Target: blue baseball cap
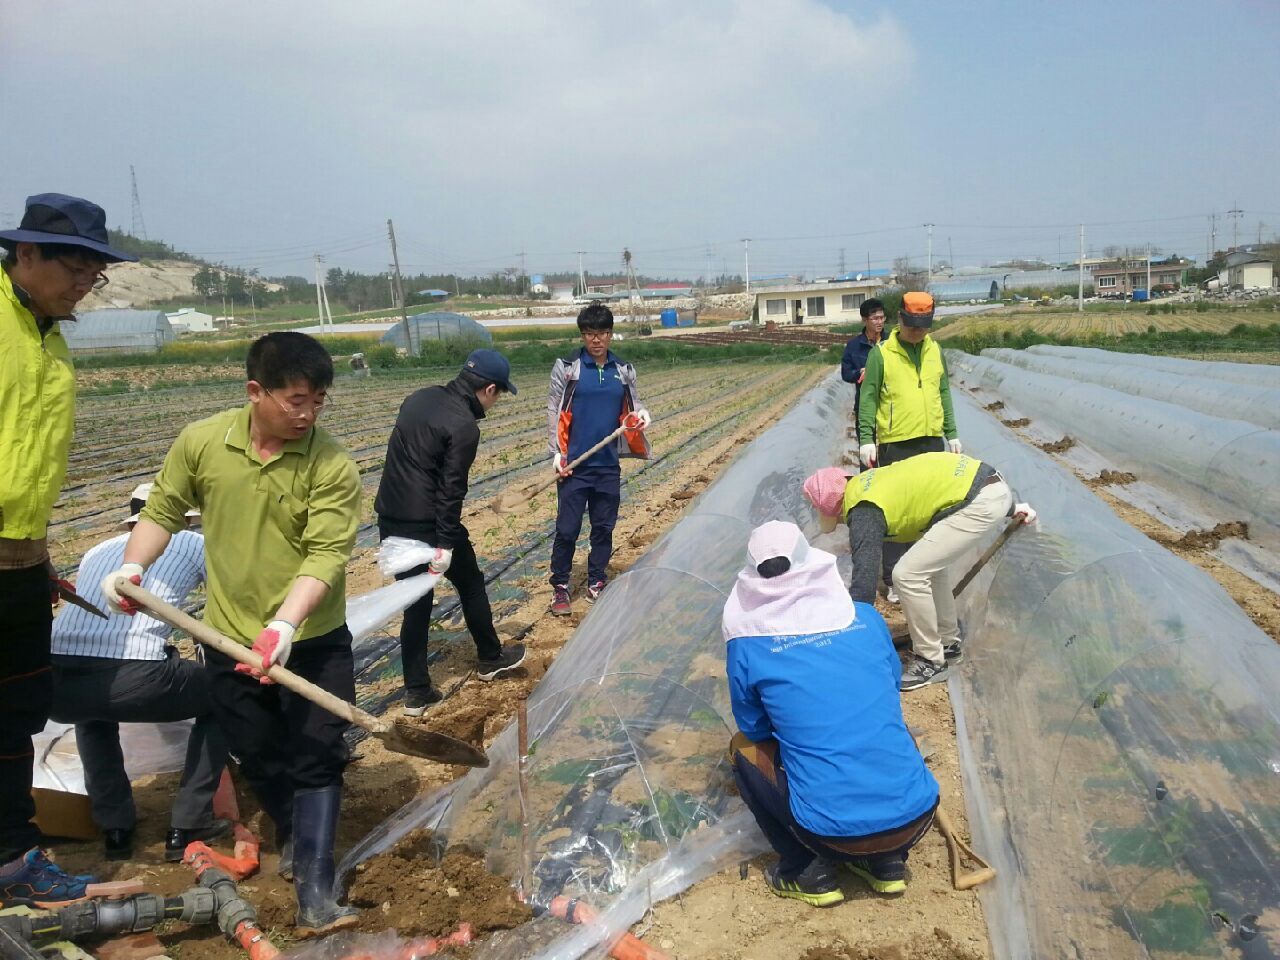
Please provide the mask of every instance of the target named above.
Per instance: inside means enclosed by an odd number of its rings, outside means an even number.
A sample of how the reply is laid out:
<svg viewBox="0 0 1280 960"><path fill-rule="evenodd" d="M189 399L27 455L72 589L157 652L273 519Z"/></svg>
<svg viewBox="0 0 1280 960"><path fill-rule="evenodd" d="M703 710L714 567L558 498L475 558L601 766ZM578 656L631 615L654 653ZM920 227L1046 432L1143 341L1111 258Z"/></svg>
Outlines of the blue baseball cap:
<svg viewBox="0 0 1280 960"><path fill-rule="evenodd" d="M0 231L0 240L11 243L60 244L81 247L103 257L110 262L137 261L137 257L110 247L104 210L100 206L81 198L55 193L28 196L24 215L17 230Z"/></svg>
<svg viewBox="0 0 1280 960"><path fill-rule="evenodd" d="M494 382L514 396L517 392L515 385L511 382L509 361L498 351L490 349L477 349L469 355L464 365L464 369L469 370L487 380Z"/></svg>

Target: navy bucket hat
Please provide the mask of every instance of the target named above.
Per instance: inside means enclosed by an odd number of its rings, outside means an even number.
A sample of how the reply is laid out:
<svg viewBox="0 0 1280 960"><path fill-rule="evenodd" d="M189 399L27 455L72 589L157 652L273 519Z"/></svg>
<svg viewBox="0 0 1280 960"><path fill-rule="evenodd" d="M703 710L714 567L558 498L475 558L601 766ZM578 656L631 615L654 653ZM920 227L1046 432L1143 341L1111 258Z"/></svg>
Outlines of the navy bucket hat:
<svg viewBox="0 0 1280 960"><path fill-rule="evenodd" d="M85 199L55 193L28 196L22 220L17 230L0 231L0 241L7 241L6 246L21 242L41 244L60 244L84 248L105 258L110 262L136 262L138 257L109 247L104 209Z"/></svg>

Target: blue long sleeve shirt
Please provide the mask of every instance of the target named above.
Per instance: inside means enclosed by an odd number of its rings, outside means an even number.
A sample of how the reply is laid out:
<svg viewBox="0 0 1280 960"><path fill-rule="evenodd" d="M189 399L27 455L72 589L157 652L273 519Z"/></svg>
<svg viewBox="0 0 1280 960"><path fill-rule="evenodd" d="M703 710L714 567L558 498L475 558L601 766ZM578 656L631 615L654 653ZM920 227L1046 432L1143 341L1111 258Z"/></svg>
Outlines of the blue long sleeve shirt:
<svg viewBox="0 0 1280 960"><path fill-rule="evenodd" d="M727 668L732 709L740 731L753 741L777 739L790 790L790 806L797 823L823 837L860 837L897 828L925 814L938 800L939 788L915 745L903 719L898 685L902 669L884 620L870 604L855 603L856 620L843 630L819 634L737 637L727 643Z"/></svg>

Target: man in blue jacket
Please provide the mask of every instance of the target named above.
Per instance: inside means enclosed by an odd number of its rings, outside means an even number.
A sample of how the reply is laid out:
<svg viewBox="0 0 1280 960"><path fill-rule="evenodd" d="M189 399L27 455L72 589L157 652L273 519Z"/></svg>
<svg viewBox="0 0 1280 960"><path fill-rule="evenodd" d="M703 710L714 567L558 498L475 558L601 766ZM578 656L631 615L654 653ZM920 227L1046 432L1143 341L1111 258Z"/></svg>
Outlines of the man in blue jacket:
<svg viewBox="0 0 1280 960"><path fill-rule="evenodd" d="M796 525L772 520L751 532L747 560L724 607L723 624L731 705L739 730L729 744L739 792L780 859L765 875L772 893L823 908L843 901L833 865L839 863L883 894L906 891L906 852L929 830L940 792L903 720L899 694L901 667L885 622L870 604L851 601L832 555L810 546Z"/></svg>
<svg viewBox="0 0 1280 960"><path fill-rule="evenodd" d="M639 405L635 368L611 352L614 318L610 308L595 301L580 312L576 322L584 345L569 358L556 360L552 370L548 399L548 444L557 478L558 509L550 565L550 582L553 588L552 615L565 616L571 614L570 579L573 556L585 511L591 522L586 599L593 603L607 583L607 568L612 552L612 537L620 502L620 457L648 458L651 450L644 432L651 420L648 412ZM624 433L571 470L565 467L624 425Z"/></svg>
<svg viewBox="0 0 1280 960"><path fill-rule="evenodd" d="M883 328L887 318L883 302L876 298L870 298L859 304L859 311L864 323L862 332L856 337L846 343L841 363L841 374L843 381L855 385L854 421L857 425L861 390L867 359L874 346L880 342Z"/></svg>

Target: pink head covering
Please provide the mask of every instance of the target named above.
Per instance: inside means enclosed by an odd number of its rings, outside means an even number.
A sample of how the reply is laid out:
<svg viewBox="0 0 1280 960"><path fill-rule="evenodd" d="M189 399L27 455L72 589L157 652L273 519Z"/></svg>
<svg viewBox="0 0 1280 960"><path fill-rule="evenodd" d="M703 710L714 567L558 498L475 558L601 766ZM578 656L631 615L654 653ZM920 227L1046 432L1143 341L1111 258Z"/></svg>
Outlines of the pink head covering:
<svg viewBox="0 0 1280 960"><path fill-rule="evenodd" d="M839 517L842 511L844 493L849 477L845 470L839 467L827 467L819 470L807 478L803 484L803 492L818 512L826 517Z"/></svg>

